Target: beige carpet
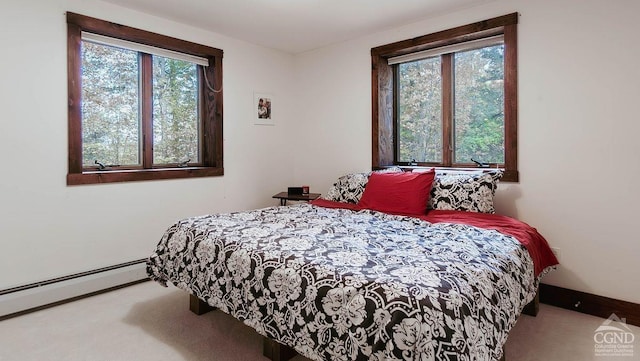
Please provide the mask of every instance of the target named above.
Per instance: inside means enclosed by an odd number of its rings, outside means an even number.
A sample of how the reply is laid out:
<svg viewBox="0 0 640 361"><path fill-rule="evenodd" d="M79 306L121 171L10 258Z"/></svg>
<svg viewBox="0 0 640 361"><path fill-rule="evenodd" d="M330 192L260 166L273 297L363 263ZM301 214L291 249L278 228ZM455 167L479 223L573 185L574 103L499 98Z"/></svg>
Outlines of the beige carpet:
<svg viewBox="0 0 640 361"><path fill-rule="evenodd" d="M182 291L175 288L164 288L153 281L141 284L7 320L0 322L0 361L52 361L56 360L73 361L151 361L207 360L220 361L240 360L244 361L263 360L261 337L251 329L218 310L198 317L188 311L188 296ZM549 306L542 304L539 317L522 316L511 333L507 346L507 361L602 360L640 360L640 327L630 326L635 335L636 343L634 357L595 357L593 334L604 319L586 315ZM294 360L303 361L308 359L298 356Z"/></svg>

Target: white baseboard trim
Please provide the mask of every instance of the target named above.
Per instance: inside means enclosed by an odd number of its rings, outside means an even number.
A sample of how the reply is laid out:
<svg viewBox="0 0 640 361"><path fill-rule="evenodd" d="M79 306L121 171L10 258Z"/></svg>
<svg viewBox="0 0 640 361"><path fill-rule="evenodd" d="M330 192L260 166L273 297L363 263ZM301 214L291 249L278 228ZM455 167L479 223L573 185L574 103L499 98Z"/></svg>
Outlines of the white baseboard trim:
<svg viewBox="0 0 640 361"><path fill-rule="evenodd" d="M0 319L8 318L15 314L21 314L29 310L42 308L69 300L78 298L121 286L138 282L148 279L144 259L117 266L109 267L93 271L85 272L75 275L6 290L0 293Z"/></svg>

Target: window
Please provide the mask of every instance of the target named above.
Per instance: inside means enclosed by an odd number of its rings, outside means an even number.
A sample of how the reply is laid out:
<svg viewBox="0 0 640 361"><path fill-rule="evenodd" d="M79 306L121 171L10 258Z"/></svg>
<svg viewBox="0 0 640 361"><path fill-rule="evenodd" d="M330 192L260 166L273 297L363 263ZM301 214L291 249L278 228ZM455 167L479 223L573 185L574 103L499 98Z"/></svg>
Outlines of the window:
<svg viewBox="0 0 640 361"><path fill-rule="evenodd" d="M223 175L222 140L222 50L201 45L72 13L67 13L68 36L69 122L69 169L67 180L68 185L144 180Z"/></svg>
<svg viewBox="0 0 640 361"><path fill-rule="evenodd" d="M482 166L499 167L505 170L503 180L518 181L517 158L517 42L516 25L519 16L515 13L472 24L378 47L372 49L372 92L373 96L372 141L372 167L377 168L393 165L463 168Z"/></svg>

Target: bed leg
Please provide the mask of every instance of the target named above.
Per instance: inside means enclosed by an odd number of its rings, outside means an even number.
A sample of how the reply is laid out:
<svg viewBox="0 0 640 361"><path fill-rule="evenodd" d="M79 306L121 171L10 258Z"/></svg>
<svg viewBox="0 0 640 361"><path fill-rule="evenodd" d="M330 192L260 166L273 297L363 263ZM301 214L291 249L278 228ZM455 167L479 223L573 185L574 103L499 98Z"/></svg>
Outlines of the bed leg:
<svg viewBox="0 0 640 361"><path fill-rule="evenodd" d="M538 289L534 298L530 303L525 306L522 313L532 316L536 317L539 311L539 291Z"/></svg>
<svg viewBox="0 0 640 361"><path fill-rule="evenodd" d="M296 355L296 351L289 347L281 344L269 338L263 336L263 355L272 361L286 361L290 359Z"/></svg>
<svg viewBox="0 0 640 361"><path fill-rule="evenodd" d="M189 297L189 307L190 311L197 315L201 315L210 311L216 309L205 302L201 300L196 296L190 294Z"/></svg>

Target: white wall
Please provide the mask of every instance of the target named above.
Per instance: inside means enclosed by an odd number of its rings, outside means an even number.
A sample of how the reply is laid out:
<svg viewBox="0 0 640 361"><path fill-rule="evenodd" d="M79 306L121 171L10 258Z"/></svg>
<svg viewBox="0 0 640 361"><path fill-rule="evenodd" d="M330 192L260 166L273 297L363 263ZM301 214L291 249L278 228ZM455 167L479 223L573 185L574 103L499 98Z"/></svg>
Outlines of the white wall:
<svg viewBox="0 0 640 361"><path fill-rule="evenodd" d="M293 157L286 144L290 136L288 124L293 120L294 89L293 56L226 37L93 0L3 0L0 12L0 41L2 52L0 59L0 153L2 157L0 183L0 289L11 287L147 257L167 227L177 219L207 213L254 208L278 204L271 196L291 184L293 173L289 165ZM67 168L67 117L66 30L65 11L70 11L224 49L224 146L225 176L220 177L67 187L65 179ZM254 90L273 93L278 101L274 105L275 127L252 125Z"/></svg>
<svg viewBox="0 0 640 361"><path fill-rule="evenodd" d="M636 191L640 172L640 124L637 105L640 98L640 49L638 45L640 2L633 0L549 0L531 1L498 0L485 5L422 21L296 56L297 115L295 131L313 138L298 137L294 175L297 183L309 183L312 190L325 192L337 176L353 171L367 171L371 163L370 48L377 46L517 11L521 14L519 26L519 163L521 182L501 184L496 200L498 212L518 217L536 227L561 254L561 268L545 278L545 283L633 302L640 302L640 234L636 228L640 192Z"/></svg>

